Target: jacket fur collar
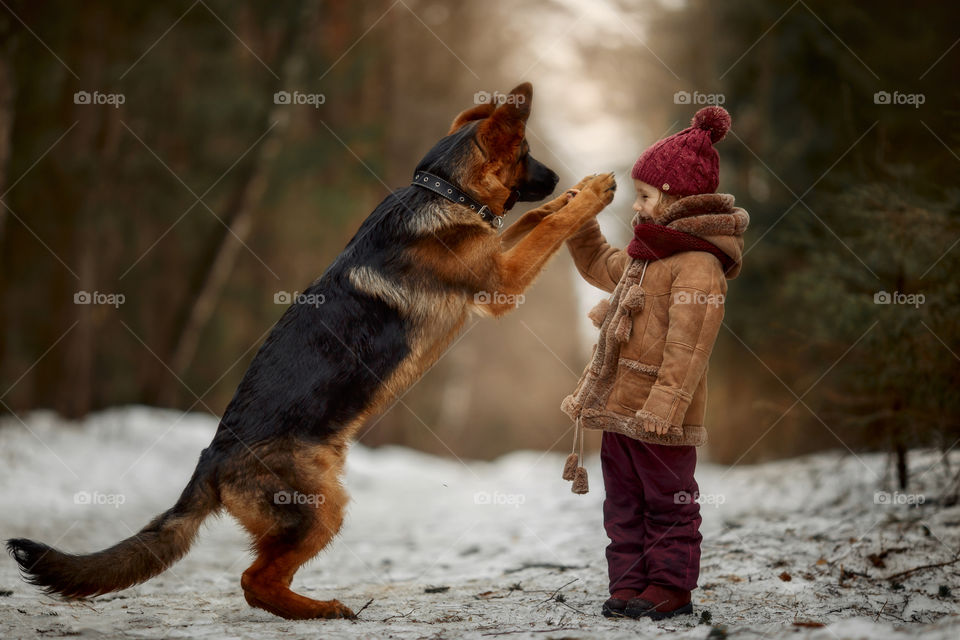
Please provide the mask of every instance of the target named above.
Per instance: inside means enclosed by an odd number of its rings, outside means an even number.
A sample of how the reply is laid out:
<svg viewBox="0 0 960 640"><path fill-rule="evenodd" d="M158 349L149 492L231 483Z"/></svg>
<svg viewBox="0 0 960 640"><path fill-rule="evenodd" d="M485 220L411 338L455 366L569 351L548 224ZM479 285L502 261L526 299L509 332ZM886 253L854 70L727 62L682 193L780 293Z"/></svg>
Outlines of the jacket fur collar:
<svg viewBox="0 0 960 640"><path fill-rule="evenodd" d="M656 223L697 236L716 245L736 262L737 266L727 274L728 278L736 277L739 273L742 265L743 234L749 223L749 216L746 211L734 205L734 197L729 194L699 194L681 198L669 206L661 217L656 220L635 216L633 222L634 226L639 222Z"/></svg>

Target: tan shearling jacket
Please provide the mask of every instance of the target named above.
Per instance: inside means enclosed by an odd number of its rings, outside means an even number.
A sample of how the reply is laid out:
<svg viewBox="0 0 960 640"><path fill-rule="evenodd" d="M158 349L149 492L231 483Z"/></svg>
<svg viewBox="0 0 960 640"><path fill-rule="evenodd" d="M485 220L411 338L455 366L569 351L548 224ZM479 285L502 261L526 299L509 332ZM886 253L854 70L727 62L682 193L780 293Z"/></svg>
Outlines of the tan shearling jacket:
<svg viewBox="0 0 960 640"><path fill-rule="evenodd" d="M703 424L706 402L708 360L723 319L727 280L738 276L742 264L743 234L750 220L745 210L734 206L734 197L727 194L709 194L684 197L669 206L657 222L697 236L714 244L735 262L725 274L719 258L705 251L684 251L656 261L633 260L626 251L610 247L593 218L566 242L581 275L591 284L613 294L588 314L600 330L593 354L574 392L563 400L561 409L582 427L617 432L649 443L702 446L708 438Z"/></svg>

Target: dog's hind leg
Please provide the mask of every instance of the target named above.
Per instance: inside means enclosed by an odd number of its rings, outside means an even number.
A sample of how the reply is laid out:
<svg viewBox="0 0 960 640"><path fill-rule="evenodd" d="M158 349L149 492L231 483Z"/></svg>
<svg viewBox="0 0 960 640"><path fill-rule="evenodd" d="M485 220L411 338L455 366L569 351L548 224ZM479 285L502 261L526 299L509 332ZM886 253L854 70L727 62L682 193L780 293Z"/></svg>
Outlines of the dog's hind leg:
<svg viewBox="0 0 960 640"><path fill-rule="evenodd" d="M295 593L289 587L294 574L304 563L316 555L334 536L318 525L303 539L292 543L283 536L268 536L257 544L257 559L243 574L241 581L245 598L250 605L288 619L337 618L353 618L355 614L338 600L315 600Z"/></svg>
<svg viewBox="0 0 960 640"><path fill-rule="evenodd" d="M296 481L276 489L278 479L274 477L260 486L269 486L266 505L261 492L257 505L240 506L236 500L229 499L228 509L254 537L255 561L242 575L241 584L248 604L288 619L337 618L354 618L353 612L337 600L319 601L297 594L290 589L293 576L301 566L320 552L337 535L342 523L346 494L339 482L339 465L335 468L303 469L304 457L296 456Z"/></svg>

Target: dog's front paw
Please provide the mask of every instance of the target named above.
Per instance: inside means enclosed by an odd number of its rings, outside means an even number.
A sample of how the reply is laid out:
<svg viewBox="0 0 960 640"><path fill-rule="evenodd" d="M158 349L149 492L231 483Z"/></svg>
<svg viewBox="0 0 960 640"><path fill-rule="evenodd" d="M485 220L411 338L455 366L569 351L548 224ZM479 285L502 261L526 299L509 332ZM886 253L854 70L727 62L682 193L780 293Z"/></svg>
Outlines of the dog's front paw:
<svg viewBox="0 0 960 640"><path fill-rule="evenodd" d="M578 205L583 208L578 211L578 216L584 218L596 215L613 200L616 188L616 181L612 172L595 176L585 179L583 186L571 202L571 205Z"/></svg>
<svg viewBox="0 0 960 640"><path fill-rule="evenodd" d="M558 211L568 204L579 192L575 187L567 190L562 194L549 202L534 210L542 216L546 216L554 213Z"/></svg>
<svg viewBox="0 0 960 640"><path fill-rule="evenodd" d="M586 176L577 183L572 189L578 192L585 188L587 184L598 176L598 174L592 174L587 176Z"/></svg>
<svg viewBox="0 0 960 640"><path fill-rule="evenodd" d="M584 191L591 192L606 206L613 200L617 186L614 173L612 173L598 175L591 180L583 188Z"/></svg>

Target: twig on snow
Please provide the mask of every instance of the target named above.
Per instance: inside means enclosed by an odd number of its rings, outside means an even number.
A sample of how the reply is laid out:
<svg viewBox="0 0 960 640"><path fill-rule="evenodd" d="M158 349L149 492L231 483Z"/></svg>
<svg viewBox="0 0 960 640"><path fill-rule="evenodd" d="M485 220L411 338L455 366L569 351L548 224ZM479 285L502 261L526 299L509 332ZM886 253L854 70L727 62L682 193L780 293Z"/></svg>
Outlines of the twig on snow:
<svg viewBox="0 0 960 640"><path fill-rule="evenodd" d="M73 601L69 603L74 605L83 607L95 612L99 613L100 611L91 604L89 600L83 599L79 599ZM54 603L43 603L49 606Z"/></svg>
<svg viewBox="0 0 960 640"><path fill-rule="evenodd" d="M880 610L878 611L876 616L875 618L875 622L878 620L884 609L889 601L889 597L884 603Z"/></svg>
<svg viewBox="0 0 960 640"><path fill-rule="evenodd" d="M367 603L362 606L359 610L354 613L355 617L359 617L360 613L365 610L368 606L374 602L374 598L371 598Z"/></svg>
<svg viewBox="0 0 960 640"><path fill-rule="evenodd" d="M415 610L415 608L405 614L399 614L391 616L386 617L380 622L385 622L391 619L398 618L404 618L412 614Z"/></svg>
<svg viewBox="0 0 960 640"><path fill-rule="evenodd" d="M575 608L566 602L564 601L558 600L557 602L562 605L567 607L583 616L594 615L596 614L588 614L580 610Z"/></svg>
<svg viewBox="0 0 960 640"><path fill-rule="evenodd" d="M554 627L554 628L535 630L527 630L525 629L501 632L480 634L483 636L496 636L520 633L544 633L571 630L579 630L579 627Z"/></svg>
<svg viewBox="0 0 960 640"><path fill-rule="evenodd" d="M524 563L519 567L504 571L504 575L515 573L529 569L556 569L562 572L567 570L582 569L585 567L581 566L567 565L552 563Z"/></svg>
<svg viewBox="0 0 960 640"><path fill-rule="evenodd" d="M554 601L584 616L589 615L567 603L560 593L563 589L579 580L579 577L566 583L552 592L546 599L538 603L537 606L538 606L550 601Z"/></svg>
<svg viewBox="0 0 960 640"><path fill-rule="evenodd" d="M947 566L960 562L960 556L956 556L953 560L925 565L923 565L897 573L887 577L886 580L894 580L911 574L917 571L931 568L935 568Z"/></svg>
<svg viewBox="0 0 960 640"><path fill-rule="evenodd" d="M576 578L566 583L552 592L547 598L539 603L537 604L542 604L552 600L556 599L557 594L563 589L575 582L579 580L579 578Z"/></svg>

